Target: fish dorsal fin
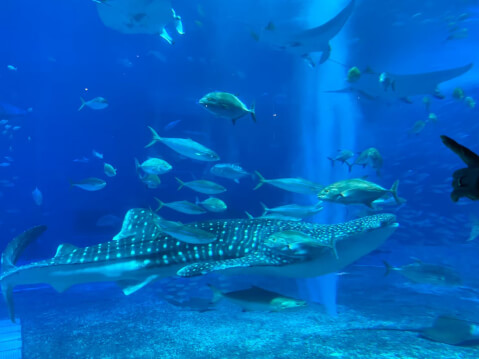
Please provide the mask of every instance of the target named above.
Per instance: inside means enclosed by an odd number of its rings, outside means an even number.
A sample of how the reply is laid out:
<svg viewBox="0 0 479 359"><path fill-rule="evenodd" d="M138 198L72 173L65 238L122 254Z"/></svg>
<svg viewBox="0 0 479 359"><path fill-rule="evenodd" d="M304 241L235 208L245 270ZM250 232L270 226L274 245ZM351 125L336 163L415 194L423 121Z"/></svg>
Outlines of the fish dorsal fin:
<svg viewBox="0 0 479 359"><path fill-rule="evenodd" d="M444 144L448 148L461 158L462 161L469 167L479 167L479 156L464 146L458 143L452 139L442 134L441 139Z"/></svg>
<svg viewBox="0 0 479 359"><path fill-rule="evenodd" d="M126 214L120 232L113 237L113 241L122 240L130 238L134 238L138 241L149 240L153 240L160 234L160 230L158 229L157 222L160 217L151 210L143 208L132 208Z"/></svg>
<svg viewBox="0 0 479 359"><path fill-rule="evenodd" d="M64 243L59 245L56 252L55 257L67 255L78 249L78 247L74 245L68 243Z"/></svg>

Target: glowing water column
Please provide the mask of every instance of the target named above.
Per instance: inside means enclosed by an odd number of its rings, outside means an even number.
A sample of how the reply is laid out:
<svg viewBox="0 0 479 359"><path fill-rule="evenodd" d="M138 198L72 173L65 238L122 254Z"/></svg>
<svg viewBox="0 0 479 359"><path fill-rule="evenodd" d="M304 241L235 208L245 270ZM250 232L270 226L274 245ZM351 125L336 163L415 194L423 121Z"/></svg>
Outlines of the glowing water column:
<svg viewBox="0 0 479 359"><path fill-rule="evenodd" d="M332 49L330 60L311 69L305 62L298 61L296 70L297 92L301 100L299 115L301 127L301 143L302 149L300 157L303 161L303 172L304 177L326 185L341 179L345 179L349 175L346 167L342 168L339 163L333 168L327 157L336 154L338 149L355 149L356 128L358 127L359 112L353 95L324 93L325 91L342 87L346 78L347 68L337 63L348 64L348 23L331 42ZM337 274L331 274L320 277L297 281L301 295L312 301L323 303L330 314L336 315L336 290ZM311 28L323 23L343 9L350 0L335 0L323 1L311 0L309 6L305 7L306 28ZM345 208L338 205L325 204L323 212L317 216L317 220L323 223L333 223L345 221Z"/></svg>

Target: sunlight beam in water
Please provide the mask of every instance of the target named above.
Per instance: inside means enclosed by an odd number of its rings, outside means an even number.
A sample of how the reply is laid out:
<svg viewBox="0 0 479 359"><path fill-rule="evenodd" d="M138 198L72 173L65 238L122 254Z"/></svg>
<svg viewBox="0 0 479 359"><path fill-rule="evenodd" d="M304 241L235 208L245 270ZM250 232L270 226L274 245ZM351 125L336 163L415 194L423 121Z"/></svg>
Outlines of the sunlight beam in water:
<svg viewBox="0 0 479 359"><path fill-rule="evenodd" d="M301 151L303 160L302 169L296 169L303 172L304 177L325 185L344 178L348 173L346 167L336 166L332 168L330 162L326 158L340 149L347 149L355 151L356 131L359 122L358 109L353 96L336 96L324 92L329 88L334 88L343 83L348 69L340 64L349 64L347 48L349 22L331 42L331 52L330 59L324 63L313 68L303 61L298 61L296 73L298 93L302 101L302 107L298 110L302 128L301 141L302 146ZM323 304L329 314L336 315L336 291L337 277L335 273L316 278L302 279L297 281L299 292L307 300ZM325 22L339 12L348 4L349 0L340 0L328 2L320 2L312 0L305 8L306 22L305 27L309 28ZM328 223L335 223L345 220L346 214L346 209L338 206L325 206L324 210L314 218L317 222ZM320 56L313 54L313 60L317 65Z"/></svg>

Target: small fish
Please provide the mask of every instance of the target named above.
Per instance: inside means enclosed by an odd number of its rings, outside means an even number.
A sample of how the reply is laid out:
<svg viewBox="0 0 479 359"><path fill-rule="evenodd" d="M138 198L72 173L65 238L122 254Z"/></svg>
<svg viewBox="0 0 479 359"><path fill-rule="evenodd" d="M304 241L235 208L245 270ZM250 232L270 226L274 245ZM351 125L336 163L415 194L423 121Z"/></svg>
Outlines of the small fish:
<svg viewBox="0 0 479 359"><path fill-rule="evenodd" d="M476 105L476 101L472 98L473 97L467 96L464 100L468 107L471 107L469 108L474 109Z"/></svg>
<svg viewBox="0 0 479 359"><path fill-rule="evenodd" d="M204 312L214 310L214 306L210 299L198 297L192 297L185 301L177 301L172 298L166 297L164 299L170 304L178 307L185 308L189 310L197 311L201 313Z"/></svg>
<svg viewBox="0 0 479 359"><path fill-rule="evenodd" d="M460 100L464 99L465 95L465 94L464 90L460 87L455 87L457 88L454 88L452 96L453 96L453 98Z"/></svg>
<svg viewBox="0 0 479 359"><path fill-rule="evenodd" d="M165 131L169 131L174 128L178 126L178 124L183 120L174 120L176 121L172 121L167 124L163 129Z"/></svg>
<svg viewBox="0 0 479 359"><path fill-rule="evenodd" d="M4 156L5 160L10 161L8 162L13 162L14 160L12 157L8 156Z"/></svg>
<svg viewBox="0 0 479 359"><path fill-rule="evenodd" d="M106 186L106 182L103 180L98 178L92 177L84 179L78 182L71 182L71 186L77 187L87 191L97 191L102 189Z"/></svg>
<svg viewBox="0 0 479 359"><path fill-rule="evenodd" d="M4 119L5 120L0 120L0 125L4 125L8 123L8 120Z"/></svg>
<svg viewBox="0 0 479 359"><path fill-rule="evenodd" d="M159 187L161 183L161 180L158 175L152 174L144 174L146 175L139 174L139 177L142 182L150 189L155 189Z"/></svg>
<svg viewBox="0 0 479 359"><path fill-rule="evenodd" d="M116 176L117 172L117 170L110 164L105 162L104 165L104 171L105 175L109 177L113 177Z"/></svg>
<svg viewBox="0 0 479 359"><path fill-rule="evenodd" d="M183 182L183 181L176 177L176 179L180 184L177 190L180 190L184 186L189 188L197 192L210 195L217 194L221 193L226 191L226 188L214 182L206 180L196 180L187 182Z"/></svg>
<svg viewBox="0 0 479 359"><path fill-rule="evenodd" d="M348 70L347 79L348 82L356 82L360 79L361 75L361 72L358 67L353 67Z"/></svg>
<svg viewBox="0 0 479 359"><path fill-rule="evenodd" d="M305 233L299 231L293 230L287 230L283 231L274 233L267 238L264 245L275 248L287 247L287 249L293 250L293 253L301 249L302 246L311 247L329 247L333 252L335 258L338 258L336 247L336 238L331 237L331 243L320 242L316 240L309 235Z"/></svg>
<svg viewBox="0 0 479 359"><path fill-rule="evenodd" d="M82 163L89 163L90 159L84 156L80 158L78 158L73 160L73 162Z"/></svg>
<svg viewBox="0 0 479 359"><path fill-rule="evenodd" d="M332 163L333 168L336 161L338 161L342 163L347 163L347 159L348 160L354 156L354 154L352 151L348 150L337 150L341 152L340 153L334 157L328 157L328 158Z"/></svg>
<svg viewBox="0 0 479 359"><path fill-rule="evenodd" d="M100 153L93 149L92 151L92 155L97 158L99 159L103 159L104 155L101 153Z"/></svg>
<svg viewBox="0 0 479 359"><path fill-rule="evenodd" d="M254 172L259 177L259 182L254 188L254 190L258 189L264 184L269 184L278 188L288 191L296 193L304 194L317 195L318 193L324 186L321 185L302 178L288 178L270 179L266 179L257 171Z"/></svg>
<svg viewBox="0 0 479 359"><path fill-rule="evenodd" d="M427 124L426 121L420 120L419 120L415 122L413 126L408 133L417 135L422 132L426 125Z"/></svg>
<svg viewBox="0 0 479 359"><path fill-rule="evenodd" d="M387 193L391 193L398 204L402 203L397 194L397 192L399 181L394 182L390 190L385 189L377 184L361 179L350 179L336 182L326 187L317 195L320 200L336 203L347 204L363 204L373 209L374 209L372 202L382 197Z"/></svg>
<svg viewBox="0 0 479 359"><path fill-rule="evenodd" d="M8 167L12 164L9 162L1 162L0 165L0 167Z"/></svg>
<svg viewBox="0 0 479 359"><path fill-rule="evenodd" d="M21 126L16 126L12 127L13 132L14 131L17 131L21 129Z"/></svg>
<svg viewBox="0 0 479 359"><path fill-rule="evenodd" d="M176 152L186 157L197 160L202 161L218 161L220 158L214 151L190 139L176 138L168 138L160 137L156 131L152 127L148 126L152 134L152 141L144 147L146 148L150 147L157 142L161 142Z"/></svg>
<svg viewBox="0 0 479 359"><path fill-rule="evenodd" d="M82 110L85 106L91 108L89 109L98 110L105 109L109 105L107 100L105 98L101 97L97 97L92 99L93 100L85 101L81 96L80 98L81 102L81 106L78 109L78 111Z"/></svg>
<svg viewBox="0 0 479 359"><path fill-rule="evenodd" d="M351 172L353 166L358 165L362 166L364 168L369 165L376 170L376 174L380 177L380 171L382 167L383 163L383 159L379 151L376 148L372 147L367 149L360 153L360 154L355 160L353 164L349 165L349 171Z"/></svg>
<svg viewBox="0 0 479 359"><path fill-rule="evenodd" d="M204 208L211 212L217 213L222 212L224 212L227 208L227 204L226 206L225 202L220 199L213 197L209 197L209 198L201 202L197 200L196 204L202 205Z"/></svg>
<svg viewBox="0 0 479 359"><path fill-rule="evenodd" d="M430 110L431 101L430 97L426 96L424 97L423 97L422 101L424 105L427 112L431 111Z"/></svg>
<svg viewBox="0 0 479 359"><path fill-rule="evenodd" d="M397 271L406 278L415 283L429 284L441 286L460 286L462 282L461 278L452 268L440 265L424 263L417 259L414 263L408 264L401 267L392 267L388 262L384 261L383 262L386 268L385 276L389 274L391 270Z"/></svg>
<svg viewBox="0 0 479 359"><path fill-rule="evenodd" d="M222 163L220 164L215 164L210 170L211 173L216 176L225 178L230 179L239 184L239 179L250 174L240 166L236 164Z"/></svg>
<svg viewBox="0 0 479 359"><path fill-rule="evenodd" d="M172 167L169 163L162 159L158 158L150 158L140 164L136 158L135 159L135 164L137 169L140 169L149 174L158 175L164 174L172 170Z"/></svg>
<svg viewBox="0 0 479 359"><path fill-rule="evenodd" d="M7 65L7 69L11 71L17 71L18 69L18 68L12 65Z"/></svg>
<svg viewBox="0 0 479 359"><path fill-rule="evenodd" d="M205 231L195 227L196 226L185 225L180 222L169 221L162 219L158 219L156 223L161 232L165 233L182 242L193 244L206 244L214 242L217 238L215 233Z"/></svg>
<svg viewBox="0 0 479 359"><path fill-rule="evenodd" d="M322 202L318 202L317 204L309 206L303 206L295 204L281 206L273 208L268 208L263 202L261 204L264 210L263 216L272 213L278 214L289 217L301 218L305 218L314 215L318 213L323 209Z"/></svg>
<svg viewBox="0 0 479 359"><path fill-rule="evenodd" d="M223 92L211 92L202 97L199 101L200 106L201 105L208 111L219 117L231 119L233 124L234 125L238 119L249 113L255 123L256 119L254 104L249 110L247 107L241 100L231 93Z"/></svg>
<svg viewBox="0 0 479 359"><path fill-rule="evenodd" d="M245 311L280 311L288 309L292 309L306 306L306 302L289 297L283 296L277 293L273 292L254 286L248 289L225 293L211 285L208 285L213 292L213 298L212 302L215 303L224 298L241 307Z"/></svg>
<svg viewBox="0 0 479 359"><path fill-rule="evenodd" d="M34 201L37 206L41 206L43 202L43 196L41 191L40 191L37 186L32 192L32 197Z"/></svg>
<svg viewBox="0 0 479 359"><path fill-rule="evenodd" d="M301 218L295 217L286 216L278 213L271 213L257 217L252 216L249 212L245 212L247 217L250 219L271 219L280 220L297 222L301 221Z"/></svg>
<svg viewBox="0 0 479 359"><path fill-rule="evenodd" d="M434 113L429 113L428 117L428 121L431 122L436 123L438 119L436 114Z"/></svg>
<svg viewBox="0 0 479 359"><path fill-rule="evenodd" d="M471 217L472 226L471 229L470 234L467 240L468 242L471 241L472 241L479 237L479 219L475 217Z"/></svg>
<svg viewBox="0 0 479 359"><path fill-rule="evenodd" d="M193 203L184 200L182 201L176 201L168 203L165 203L155 197L155 199L158 203L158 207L155 211L159 210L163 207L167 207L173 210L186 214L190 214L194 215L203 214L207 212L206 210Z"/></svg>

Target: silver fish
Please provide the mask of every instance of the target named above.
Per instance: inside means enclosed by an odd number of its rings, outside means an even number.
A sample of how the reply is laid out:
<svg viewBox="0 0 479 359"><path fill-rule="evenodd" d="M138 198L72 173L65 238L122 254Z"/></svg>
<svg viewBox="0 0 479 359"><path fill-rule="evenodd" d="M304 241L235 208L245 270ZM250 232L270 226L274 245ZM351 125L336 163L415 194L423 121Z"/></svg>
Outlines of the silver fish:
<svg viewBox="0 0 479 359"><path fill-rule="evenodd" d="M176 179L180 184L177 190L180 190L184 186L189 188L197 192L210 195L217 194L221 193L226 191L226 188L214 182L206 180L196 180L187 182L183 182L183 181L176 177Z"/></svg>
<svg viewBox="0 0 479 359"><path fill-rule="evenodd" d="M259 177L259 182L254 188L254 190L258 189L264 184L269 184L281 189L292 192L296 193L305 194L316 195L325 187L321 185L302 178L288 178L270 179L266 179L257 171L254 172Z"/></svg>
<svg viewBox="0 0 479 359"><path fill-rule="evenodd" d="M171 209L182 213L189 214L203 214L207 212L206 210L200 207L195 204L188 201L183 200L181 201L176 201L168 203L163 202L157 198L154 199L158 202L158 206L156 210L157 211L163 207L167 207Z"/></svg>
<svg viewBox="0 0 479 359"><path fill-rule="evenodd" d="M153 137L151 142L144 147L150 147L157 142L161 142L176 152L186 157L197 160L202 161L218 161L220 158L214 151L190 139L176 138L168 138L160 137L156 131L152 127L148 126L151 132Z"/></svg>

